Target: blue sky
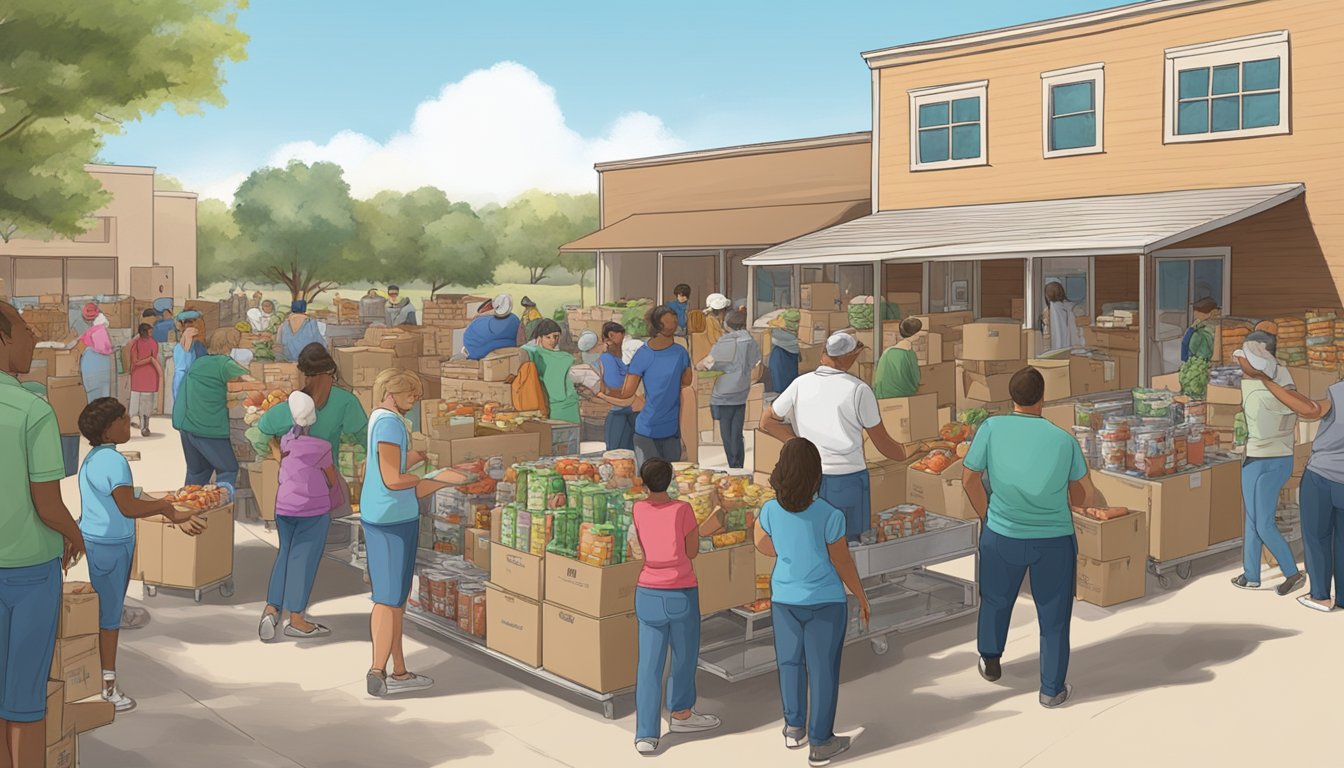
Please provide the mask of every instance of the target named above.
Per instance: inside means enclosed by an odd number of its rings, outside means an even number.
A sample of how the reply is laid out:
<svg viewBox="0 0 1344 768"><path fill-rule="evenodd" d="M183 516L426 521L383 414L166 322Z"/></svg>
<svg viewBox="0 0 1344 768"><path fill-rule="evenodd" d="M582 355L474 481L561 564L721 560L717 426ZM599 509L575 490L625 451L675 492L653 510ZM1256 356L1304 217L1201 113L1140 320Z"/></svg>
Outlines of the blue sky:
<svg viewBox="0 0 1344 768"><path fill-rule="evenodd" d="M109 139L102 157L117 163L153 165L207 194L229 189L251 169L286 156L347 162L358 193L374 187L418 185L427 178L468 199L514 194L519 186L572 187L584 183L574 170L600 159L864 130L870 126L870 81L861 51L1113 6L1119 0L972 0L857 2L685 2L679 3L517 2L253 0L239 22L251 37L247 60L226 68L228 106L185 118L165 109ZM397 164L396 154L377 154L397 134L412 134L399 149L408 164L439 149L438 136L488 142L488 131L457 135L452 128L474 120L529 123L528 115L546 112L546 85L559 112L539 128L538 146L569 165L529 176L521 169L499 185L475 177L463 159L444 159L436 172L384 174L371 169ZM442 96L444 87L505 61L522 67L475 80L468 93L446 98L438 116L411 130L417 106ZM499 160L506 148L484 147L481 154ZM344 130L348 141L328 143ZM532 142L515 134L514 144Z"/></svg>

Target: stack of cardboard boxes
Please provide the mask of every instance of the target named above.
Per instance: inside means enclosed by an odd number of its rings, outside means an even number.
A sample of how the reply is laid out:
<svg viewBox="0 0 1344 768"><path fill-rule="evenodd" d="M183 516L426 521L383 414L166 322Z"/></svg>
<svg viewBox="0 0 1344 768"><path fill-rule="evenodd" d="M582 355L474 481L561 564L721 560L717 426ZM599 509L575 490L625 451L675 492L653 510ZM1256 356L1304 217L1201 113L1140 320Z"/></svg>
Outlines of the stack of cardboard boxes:
<svg viewBox="0 0 1344 768"><path fill-rule="evenodd" d="M83 582L67 582L63 587L63 596L54 655L47 690L46 719L47 768L72 768L76 765L77 735L110 724L114 718L114 706L98 697L102 689L101 662L98 641L99 601L90 584Z"/></svg>
<svg viewBox="0 0 1344 768"><path fill-rule="evenodd" d="M440 411L441 399L428 399L421 402L419 431L412 435L412 447L425 453L434 466L450 466L475 460L501 457L506 465L539 459L541 455L578 455L579 425L541 420L525 422L515 431L505 431L478 424L474 417L445 414ZM554 453L558 449L564 453Z"/></svg>
<svg viewBox="0 0 1344 768"><path fill-rule="evenodd" d="M961 387L956 360L961 356L965 324L974 320L971 312L942 312L917 316L923 326L922 334L915 337L912 347L919 359L921 370L921 384L917 394L936 394L939 407L957 407L957 400ZM884 346L892 345L887 340L892 331L884 330Z"/></svg>
<svg viewBox="0 0 1344 768"><path fill-rule="evenodd" d="M24 309L21 314L37 336L38 341L64 341L70 331L66 296L48 297L55 300L49 303L42 302L35 306Z"/></svg>
<svg viewBox="0 0 1344 768"><path fill-rule="evenodd" d="M477 315L480 305L488 299L480 296L456 294L439 294L424 302L421 318L422 326L414 331L425 337L422 354L450 357L456 354L462 347L462 336L465 329Z"/></svg>
<svg viewBox="0 0 1344 768"><path fill-rule="evenodd" d="M1104 607L1140 598L1146 594L1146 574L1149 540L1146 512L1132 509L1128 515L1107 520L1102 520L1075 514L1074 523L1078 547L1076 594L1078 599Z"/></svg>
<svg viewBox="0 0 1344 768"><path fill-rule="evenodd" d="M958 394L956 406L959 411L974 408L983 408L992 413L1010 412L1012 405L1009 384L1014 374L1026 365L1028 337L1017 320L1003 321L981 321L964 325L961 357L957 359Z"/></svg>

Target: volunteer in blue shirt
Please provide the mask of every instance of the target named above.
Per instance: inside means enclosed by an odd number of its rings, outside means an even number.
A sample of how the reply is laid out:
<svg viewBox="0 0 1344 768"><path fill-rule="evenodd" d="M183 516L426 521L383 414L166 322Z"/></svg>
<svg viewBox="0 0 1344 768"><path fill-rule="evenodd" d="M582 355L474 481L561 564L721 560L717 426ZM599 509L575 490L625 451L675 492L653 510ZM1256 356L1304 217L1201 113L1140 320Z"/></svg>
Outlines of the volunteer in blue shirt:
<svg viewBox="0 0 1344 768"><path fill-rule="evenodd" d="M173 399L175 404L179 397L182 384L195 360L207 356L208 351L204 343L199 340L206 330L202 314L194 310L183 311L177 318L175 326L178 332L179 342L173 349L174 374L172 384Z"/></svg>
<svg viewBox="0 0 1344 768"><path fill-rule="evenodd" d="M598 397L614 406L607 414L604 433L606 450L634 450L636 412L635 408L637 397L626 399L618 398L625 384L628 367L623 360L623 349L627 330L617 322L606 322L602 329L602 341L606 347L597 361L603 381Z"/></svg>
<svg viewBox="0 0 1344 768"><path fill-rule="evenodd" d="M691 287L686 284L678 284L673 291L674 299L666 305L677 315L677 335L686 336L688 325L689 305L691 294Z"/></svg>
<svg viewBox="0 0 1344 768"><path fill-rule="evenodd" d="M1039 370L1024 367L1009 380L1014 413L990 418L981 425L964 460L963 484L970 502L985 525L980 541L979 673L993 683L1001 677L1001 659L1006 645L1012 611L1025 576L1030 572L1032 594L1040 626L1040 703L1047 708L1061 707L1071 696L1073 688L1066 682L1070 651L1069 633L1075 592L1077 545L1070 506L1087 506L1093 494L1088 468L1076 439L1041 416L1045 385ZM994 494L989 497L982 482L986 474Z"/></svg>
<svg viewBox="0 0 1344 768"><path fill-rule="evenodd" d="M159 319L154 323L153 328L152 335L155 341L161 344L169 343L176 329L176 325L171 308L163 309L161 314L157 315Z"/></svg>
<svg viewBox="0 0 1344 768"><path fill-rule="evenodd" d="M810 740L810 765L822 765L850 748L850 737L836 736L833 729L838 704L840 663L849 616L845 586L855 596L863 625L870 619L870 606L847 544L845 514L819 497L823 474L822 457L817 447L807 439L795 438L785 443L769 480L778 497L763 505L753 539L762 554L776 558L770 580L776 657L785 723L783 731L786 748L800 748Z"/></svg>
<svg viewBox="0 0 1344 768"><path fill-rule="evenodd" d="M179 511L170 502L139 497L134 492L132 475L127 459L117 451L117 446L129 442L131 435L130 417L125 406L114 397L98 398L86 406L78 420L80 432L92 446L79 471L81 516L78 523L86 545L90 581L99 598L99 644L102 669L102 700L111 703L119 713L135 709L135 701L121 692L117 684L116 661L119 635L135 546L135 519L163 514L190 536L204 531L204 523L188 511Z"/></svg>
<svg viewBox="0 0 1344 768"><path fill-rule="evenodd" d="M509 294L501 294L493 299L482 304L477 315L468 326L463 335L464 352L467 360L479 360L499 349L521 346L523 341L521 320L512 313L512 300Z"/></svg>
<svg viewBox="0 0 1344 768"><path fill-rule="evenodd" d="M693 372L688 351L676 343L677 315L673 309L664 306L655 308L649 315L649 326L656 335L632 357L619 398L624 399L633 398L642 382L644 387L645 405L636 418L634 440L637 464L641 467L648 458L659 458L671 462L681 461L682 451L680 428L682 389L692 385Z"/></svg>

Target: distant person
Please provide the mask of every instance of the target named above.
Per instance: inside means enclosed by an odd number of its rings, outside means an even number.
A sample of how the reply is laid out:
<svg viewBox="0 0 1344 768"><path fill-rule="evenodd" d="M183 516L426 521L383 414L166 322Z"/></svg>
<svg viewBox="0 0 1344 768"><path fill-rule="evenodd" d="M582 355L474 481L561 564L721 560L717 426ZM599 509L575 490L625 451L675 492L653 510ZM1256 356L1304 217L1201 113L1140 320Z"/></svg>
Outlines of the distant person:
<svg viewBox="0 0 1344 768"><path fill-rule="evenodd" d="M135 493L131 470L127 460L116 448L130 441L131 416L119 400L108 397L93 401L79 414L79 430L91 445L79 471L81 516L78 524L86 542L90 581L99 598L99 642L102 671L101 700L111 703L119 714L136 708L135 701L121 692L117 683L116 664L119 637L135 549L135 519L164 515L184 533L194 536L204 530L205 523L191 512L177 509L171 502L141 497Z"/></svg>
<svg viewBox="0 0 1344 768"><path fill-rule="evenodd" d="M605 345L605 350L598 359L601 379L601 388L598 394L599 398L614 406L608 413L604 425L605 450L634 450L634 441L636 414L643 404L642 399L635 395L628 398L620 397L629 368L623 358L627 330L617 322L606 322L602 329L602 340Z"/></svg>
<svg viewBox="0 0 1344 768"><path fill-rule="evenodd" d="M176 320L176 325L179 341L173 349L174 375L172 384L175 409L182 385L194 361L208 354L207 348L200 340L205 331L204 320L200 313L194 310L188 310L181 313Z"/></svg>
<svg viewBox="0 0 1344 768"><path fill-rule="evenodd" d="M500 294L493 299L483 303L478 311L477 317L472 320L465 331L463 341L466 360L479 360L499 349L522 346L522 324L519 318L512 313L512 297L508 294Z"/></svg>
<svg viewBox="0 0 1344 768"><path fill-rule="evenodd" d="M784 445L769 480L778 497L764 504L754 531L754 543L762 554L776 559L770 578L775 651L785 723L783 732L786 748L797 749L810 742L809 765L822 766L850 748L851 738L834 734L840 682L840 665L849 616L845 587L857 598L860 620L867 626L872 611L846 540L846 515L819 497L822 480L822 458L815 445L797 437Z"/></svg>
<svg viewBox="0 0 1344 768"><path fill-rule="evenodd" d="M673 300L666 305L676 314L677 322L677 335L683 336L687 334L689 310L689 304L691 296L691 289L689 285L683 283L676 286L673 291Z"/></svg>
<svg viewBox="0 0 1344 768"><path fill-rule="evenodd" d="M138 326L138 336L129 346L130 369L129 373L131 393L130 400L130 418L137 422L142 437L148 437L150 433L149 426L150 418L157 409L157 398L164 379L164 375L160 357L159 345L151 338L151 325L143 323Z"/></svg>
<svg viewBox="0 0 1344 768"><path fill-rule="evenodd" d="M797 335L800 323L800 310L784 310L770 325L770 342L771 350L768 365L770 379L769 390L777 394L785 391L798 378L800 366L800 347Z"/></svg>
<svg viewBox="0 0 1344 768"><path fill-rule="evenodd" d="M325 344L324 325L317 320L308 316L308 303L304 300L294 300L291 305L291 314L281 323L277 337L279 352L285 361L296 361L304 348L313 343Z"/></svg>
<svg viewBox="0 0 1344 768"><path fill-rule="evenodd" d="M89 402L99 398L111 396L115 377L115 368L112 356L113 348L109 332L109 320L93 302L85 305L82 313L85 320L91 323L79 338L76 348L80 355L80 374Z"/></svg>
<svg viewBox="0 0 1344 768"><path fill-rule="evenodd" d="M1202 298L1192 305L1193 322L1184 333L1181 346L1181 358L1183 363L1193 356L1211 360L1213 355L1215 342L1213 323L1220 309L1216 301L1210 298Z"/></svg>
<svg viewBox="0 0 1344 768"><path fill-rule="evenodd" d="M575 424L580 423L579 398L572 375L574 356L558 349L561 332L560 326L554 320L544 319L536 325L533 334L533 344L524 347L531 360L535 364L549 403L548 419Z"/></svg>
<svg viewBox="0 0 1344 768"><path fill-rule="evenodd" d="M636 419L634 442L637 462L641 467L649 458L660 458L670 462L680 461L682 454L680 420L683 388L692 386L694 375L688 351L676 342L677 314L670 307L656 307L649 313L648 324L655 334L648 343L637 351L628 367L625 383L618 397L622 399L634 398L642 382L646 402Z"/></svg>
<svg viewBox="0 0 1344 768"><path fill-rule="evenodd" d="M594 365L602 353L600 346L600 339L597 333L590 330L585 330L579 336L576 345L580 353L581 362L585 365Z"/></svg>
<svg viewBox="0 0 1344 768"><path fill-rule="evenodd" d="M524 327L524 334L527 338L531 338L536 323L543 319L542 315L539 311L535 302L527 296L523 296L519 304L523 307L523 312L521 317L521 321Z"/></svg>
<svg viewBox="0 0 1344 768"><path fill-rule="evenodd" d="M247 377L249 372L228 355L237 346L241 333L235 328L217 328L211 336L207 355L193 362L182 385L178 399L173 410L173 426L179 432L187 467L184 485L208 485L214 477L215 483L227 487L231 497L236 486L239 463L229 439L228 396L227 385L231 381Z"/></svg>
<svg viewBox="0 0 1344 768"><path fill-rule="evenodd" d="M358 399L351 391L337 385L338 368L329 351L321 344L313 343L300 353L296 366L302 378L301 390L313 400L316 408L315 422L309 428L309 434L328 442L334 465L340 466L341 437L346 434L357 438L360 444L366 442L367 415ZM272 440L273 451L279 451L279 441L295 427L288 402L282 402L268 409L257 424L258 430Z"/></svg>
<svg viewBox="0 0 1344 768"><path fill-rule="evenodd" d="M1071 698L1073 687L1066 682L1070 655L1070 626L1075 593L1078 549L1070 506L1087 507L1094 494L1086 461L1074 437L1041 417L1045 383L1040 371L1027 367L1012 376L1009 387L1014 406L1013 414L992 417L981 425L964 460L963 488L984 525L979 544L981 605L979 612L978 644L980 674L989 682L998 682L1013 611L1024 579L1030 573L1031 594L1037 612L1040 635L1040 704L1047 708L1061 707ZM987 494L983 481L986 475L994 494Z"/></svg>
<svg viewBox="0 0 1344 768"><path fill-rule="evenodd" d="M717 343L720 338L727 333L725 322L731 306L731 301L721 293L714 293L707 296L705 317L706 323L706 337L711 346Z"/></svg>
<svg viewBox="0 0 1344 768"><path fill-rule="evenodd" d="M161 344L170 343L175 332L176 326L171 308L162 310L160 317L154 324L153 333L154 340Z"/></svg>
<svg viewBox="0 0 1344 768"><path fill-rule="evenodd" d="M62 602L62 570L66 571L86 553L83 536L62 500L60 482L66 475L59 428L51 405L21 385L16 376L29 374L38 336L14 307L0 299L0 436L0 484L6 499L0 506L0 603L0 637L4 637L0 699L0 747L6 752L0 763L27 768L45 765L48 678L52 663Z"/></svg>
<svg viewBox="0 0 1344 768"><path fill-rule="evenodd" d="M718 420L729 469L742 469L745 463L744 428L748 398L761 360L760 348L755 339L746 329L746 314L739 310L734 310L726 315L724 328L726 332L713 346L708 356L697 365L700 370L722 372L714 384L710 402L713 418Z"/></svg>
<svg viewBox="0 0 1344 768"><path fill-rule="evenodd" d="M900 341L894 346L883 351L874 374L874 390L878 399L910 397L917 393L921 382L921 373L918 358L911 347L910 340L922 331L922 322L917 318L907 318L899 324Z"/></svg>
<svg viewBox="0 0 1344 768"><path fill-rule="evenodd" d="M1046 303L1045 318L1048 322L1049 334L1047 340L1047 351L1085 347L1086 343L1081 330L1077 324L1078 307L1068 298L1064 285L1056 280L1046 284L1044 288L1044 296Z"/></svg>
<svg viewBox="0 0 1344 768"><path fill-rule="evenodd" d="M387 326L416 325L416 313L410 299L400 296L400 288L396 285L388 285L387 294L388 303L386 308L387 320Z"/></svg>

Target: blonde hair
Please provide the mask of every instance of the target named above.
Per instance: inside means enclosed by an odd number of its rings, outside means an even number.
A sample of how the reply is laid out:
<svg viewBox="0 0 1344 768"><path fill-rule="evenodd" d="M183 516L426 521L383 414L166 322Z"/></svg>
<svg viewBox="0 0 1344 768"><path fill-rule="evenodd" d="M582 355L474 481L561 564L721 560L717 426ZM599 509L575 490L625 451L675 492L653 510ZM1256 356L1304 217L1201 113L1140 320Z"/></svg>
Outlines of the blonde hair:
<svg viewBox="0 0 1344 768"><path fill-rule="evenodd" d="M373 402L375 407L384 402L388 395L395 395L414 392L420 395L423 391L423 386L417 373L405 369L389 368L380 372L376 378L373 387Z"/></svg>
<svg viewBox="0 0 1344 768"><path fill-rule="evenodd" d="M210 355L227 355L241 343L241 333L237 328L231 327L217 328L210 338L207 350Z"/></svg>

